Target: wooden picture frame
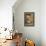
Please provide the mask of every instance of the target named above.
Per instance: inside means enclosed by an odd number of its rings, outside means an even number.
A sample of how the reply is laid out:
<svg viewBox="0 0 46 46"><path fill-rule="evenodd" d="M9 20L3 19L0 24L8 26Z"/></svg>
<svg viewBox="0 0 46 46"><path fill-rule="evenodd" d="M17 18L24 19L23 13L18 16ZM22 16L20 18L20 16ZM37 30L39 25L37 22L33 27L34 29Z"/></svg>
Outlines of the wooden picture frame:
<svg viewBox="0 0 46 46"><path fill-rule="evenodd" d="M35 16L34 18L35 14L34 12L24 12L24 26L34 26Z"/></svg>

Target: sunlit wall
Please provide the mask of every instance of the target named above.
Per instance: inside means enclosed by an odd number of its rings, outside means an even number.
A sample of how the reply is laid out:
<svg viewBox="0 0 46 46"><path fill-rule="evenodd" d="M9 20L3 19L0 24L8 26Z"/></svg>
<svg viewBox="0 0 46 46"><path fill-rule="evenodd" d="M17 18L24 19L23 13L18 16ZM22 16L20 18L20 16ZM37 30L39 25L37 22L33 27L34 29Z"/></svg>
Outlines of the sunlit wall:
<svg viewBox="0 0 46 46"><path fill-rule="evenodd" d="M17 1L15 0L0 0L0 27L6 27L10 29L12 29L12 8L13 4Z"/></svg>

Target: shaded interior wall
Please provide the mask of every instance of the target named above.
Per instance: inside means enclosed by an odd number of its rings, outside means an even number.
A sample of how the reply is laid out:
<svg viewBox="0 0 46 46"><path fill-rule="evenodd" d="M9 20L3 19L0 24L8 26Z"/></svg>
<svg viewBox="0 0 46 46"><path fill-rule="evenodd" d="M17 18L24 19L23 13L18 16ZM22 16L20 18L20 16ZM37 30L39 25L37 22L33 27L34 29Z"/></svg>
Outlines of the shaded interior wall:
<svg viewBox="0 0 46 46"><path fill-rule="evenodd" d="M14 12L15 25L15 28L19 31L17 32L22 32L23 33L23 37L26 39L27 37L27 39L31 39L35 41L36 45L37 46L41 46L41 39L40 35L41 37L40 31L41 33L40 24L39 18L40 16L40 0L23 0L23 2L21 2L21 3L17 8L13 10ZM35 26L34 27L30 26L29 28L29 26L25 27L27 26L24 26L24 12L35 12Z"/></svg>
<svg viewBox="0 0 46 46"><path fill-rule="evenodd" d="M40 20L41 32L41 38L42 46L46 46L46 0L41 0L41 13Z"/></svg>

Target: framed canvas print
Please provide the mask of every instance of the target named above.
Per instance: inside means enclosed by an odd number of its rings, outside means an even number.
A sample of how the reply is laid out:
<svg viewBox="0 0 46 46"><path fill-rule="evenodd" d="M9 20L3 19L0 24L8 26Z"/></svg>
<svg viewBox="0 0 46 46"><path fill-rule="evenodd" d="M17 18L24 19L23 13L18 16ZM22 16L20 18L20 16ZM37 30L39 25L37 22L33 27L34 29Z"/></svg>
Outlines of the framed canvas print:
<svg viewBox="0 0 46 46"><path fill-rule="evenodd" d="M34 18L35 14L34 12L24 12L24 26L34 26L34 20L35 22Z"/></svg>

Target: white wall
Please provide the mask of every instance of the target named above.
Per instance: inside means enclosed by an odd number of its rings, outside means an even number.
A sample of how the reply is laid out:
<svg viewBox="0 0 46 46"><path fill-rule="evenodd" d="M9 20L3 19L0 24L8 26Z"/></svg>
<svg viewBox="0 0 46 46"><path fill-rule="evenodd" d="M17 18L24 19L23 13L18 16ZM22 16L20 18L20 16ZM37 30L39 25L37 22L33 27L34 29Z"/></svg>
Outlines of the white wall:
<svg viewBox="0 0 46 46"><path fill-rule="evenodd" d="M12 7L16 1L17 0L0 0L0 27L6 27L10 29L12 28Z"/></svg>
<svg viewBox="0 0 46 46"><path fill-rule="evenodd" d="M37 42L37 45L41 42L38 42L38 41L40 41L40 34L39 34L41 30L41 40L42 40L42 46L46 46L46 36L45 36L46 35L46 0L41 0L41 16L39 12L40 12L40 0L29 0L30 2L28 2L28 0L26 0L22 3L22 5L20 5L20 7L18 6L19 8L16 9L16 12L15 12L16 14L15 14L16 16L15 16L15 19L16 19L15 22L16 25L15 25L18 31L23 32L23 33L25 36L24 37L27 36L26 34L28 34L29 38L34 39ZM12 7L13 5L16 2L16 0L0 0L0 26L3 26L4 27L12 28ZM35 13L36 15L35 15L35 27L24 27L24 14L23 13L24 11L35 11ZM40 17L40 22L39 22L39 17ZM28 4L27 6L26 4ZM25 2L27 2L25 3ZM19 9L21 9L19 10ZM41 25L39 26L39 25ZM42 29L40 30L40 29ZM23 5L23 6L22 6ZM17 9L18 9L18 10ZM30 36L29 35L30 35Z"/></svg>
<svg viewBox="0 0 46 46"><path fill-rule="evenodd" d="M41 0L41 14L40 19L41 31L41 36L42 46L46 46L46 0Z"/></svg>
<svg viewBox="0 0 46 46"><path fill-rule="evenodd" d="M31 39L35 41L36 45L37 46L42 46L40 45L41 43L41 39L40 35L41 37L40 31L41 33L40 24L39 18L40 16L40 7L41 3L40 5L40 0L23 0L23 1L15 10L14 8L15 12L14 11L15 19L15 27L18 31L23 33L25 38L28 37L26 38ZM35 12L35 26L33 27L29 26L31 27L27 26L29 27L24 26L24 12Z"/></svg>
<svg viewBox="0 0 46 46"><path fill-rule="evenodd" d="M4 27L3 28L5 27L11 30L12 28L12 22L13 24L12 18L12 14L13 16L12 11L12 7L16 1L17 0L0 0L0 27ZM5 31L2 32L1 28L0 31L1 32L3 33L0 34L0 38L5 38L5 34L6 36L11 34L8 32L10 31L5 32ZM8 38L9 38L9 37L8 36Z"/></svg>

